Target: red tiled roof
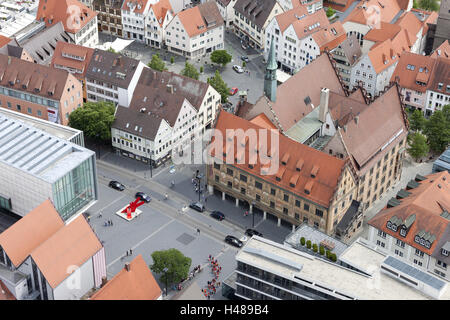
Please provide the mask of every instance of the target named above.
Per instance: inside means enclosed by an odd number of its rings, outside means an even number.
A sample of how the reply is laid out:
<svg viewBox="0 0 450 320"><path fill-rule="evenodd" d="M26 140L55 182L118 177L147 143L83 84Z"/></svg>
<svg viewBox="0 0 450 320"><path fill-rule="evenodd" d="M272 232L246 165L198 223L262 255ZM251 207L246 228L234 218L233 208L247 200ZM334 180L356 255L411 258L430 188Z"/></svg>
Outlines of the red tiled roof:
<svg viewBox="0 0 450 320"><path fill-rule="evenodd" d="M190 38L203 33L210 29L215 28L219 26L224 24L224 22L216 3L213 1L208 1L192 8L187 9L178 13L177 15L181 23L184 27ZM208 18L216 22L211 26L207 26L205 16L208 15Z"/></svg>
<svg viewBox="0 0 450 320"><path fill-rule="evenodd" d="M4 250L10 259L13 265L17 267L42 243L52 236L56 232L64 226L64 223L60 216L54 207L50 200L46 200L2 233L0 235L0 245Z"/></svg>
<svg viewBox="0 0 450 320"><path fill-rule="evenodd" d="M59 22L63 23L65 32L75 33L82 29L86 25L98 14L82 3L76 0L47 0L45 1L40 1L36 17L36 20L44 19L47 26L52 25ZM50 20L52 20L50 24Z"/></svg>
<svg viewBox="0 0 450 320"><path fill-rule="evenodd" d="M84 78L88 67L94 52L94 49L74 44L67 43L58 41L54 52L50 66L54 68L56 64L57 65L79 70L83 73L74 73L74 76L78 78ZM84 61L81 61L63 56L63 52L65 54L69 54L84 58Z"/></svg>
<svg viewBox="0 0 450 320"><path fill-rule="evenodd" d="M123 1L122 10L125 11L129 11L138 14L142 14L144 13L147 6L147 4L148 0L125 0ZM130 10L133 9L133 11ZM131 9L130 7L131 5Z"/></svg>
<svg viewBox="0 0 450 320"><path fill-rule="evenodd" d="M324 207L328 208L335 194L339 179L345 167L345 161L339 159L288 138L275 132L275 137L279 137L278 145L272 140L270 130L260 132L261 127L253 123L221 110L215 128L224 135L222 141L213 139L209 151L212 156L226 162L227 157L233 158L233 166L238 168L271 183L279 186L293 193L310 200ZM244 164L235 163L234 159L238 156L238 150L242 149L241 142L232 136L228 137L229 130L240 130L238 129L254 131L257 141L251 138L245 142ZM258 154L272 155L272 159L278 162L278 172L268 172L264 174L264 167L270 168L270 164L262 164L256 155L256 148L260 149ZM257 160L252 169L248 166L250 157ZM303 163L300 171L295 170L300 159ZM227 152L226 156L219 154L221 149ZM228 154L229 150L234 150L234 154ZM283 160L287 161L286 165L281 164ZM296 185L291 185L292 181L296 181ZM315 178L310 175L316 173ZM309 195L305 190L309 189ZM218 146L215 150L214 146Z"/></svg>
<svg viewBox="0 0 450 320"><path fill-rule="evenodd" d="M371 23L384 22L390 23L393 19L401 10L397 1L393 0L362 0L345 19L345 22L349 21L365 25L369 22Z"/></svg>
<svg viewBox="0 0 450 320"><path fill-rule="evenodd" d="M126 266L91 297L91 300L155 300L162 296L162 291L154 278L149 268L141 255L139 255L129 263L129 271Z"/></svg>
<svg viewBox="0 0 450 320"><path fill-rule="evenodd" d="M75 266L80 267L101 249L102 245L82 214L75 219L60 229L44 242L37 247L31 254L32 257L38 267L51 287L55 288L75 270L70 270L70 267Z"/></svg>
<svg viewBox="0 0 450 320"><path fill-rule="evenodd" d="M261 114L257 116L251 120L249 121L261 127L268 129L273 129L278 130L278 129L263 112Z"/></svg>
<svg viewBox="0 0 450 320"><path fill-rule="evenodd" d="M4 47L6 45L10 42L11 42L12 39L9 38L2 35L0 35L0 48Z"/></svg>
<svg viewBox="0 0 450 320"><path fill-rule="evenodd" d="M159 24L162 26L167 12L169 11L172 15L173 14L173 10L169 0L161 0L156 3L151 5L151 7L153 10L156 18Z"/></svg>
<svg viewBox="0 0 450 320"><path fill-rule="evenodd" d="M421 92L425 92L427 88L431 74L435 64L436 60L429 56L425 56L413 53L405 52L401 56L397 65L391 77L391 81L396 81L397 79L399 84L402 88L406 88ZM417 81L423 82L426 85L421 85L417 84Z"/></svg>
<svg viewBox="0 0 450 320"><path fill-rule="evenodd" d="M438 48L437 47L431 55L431 57L435 58L438 57L449 58L450 60L450 45L449 40L445 40Z"/></svg>
<svg viewBox="0 0 450 320"><path fill-rule="evenodd" d="M385 207L379 213L368 222L368 224L388 234L405 242L411 246L429 255L433 253L450 220L441 216L444 211L450 212L450 174L446 171L438 173L432 174L426 176L426 180L420 181L419 186L405 191L412 193L405 198L399 200L400 204L391 208ZM415 219L405 237L400 236L398 231L395 232L387 228L387 222L395 216L403 222L414 214ZM422 245L414 241L416 235L421 231L430 232L435 238L429 249ZM399 230L401 226L397 226Z"/></svg>

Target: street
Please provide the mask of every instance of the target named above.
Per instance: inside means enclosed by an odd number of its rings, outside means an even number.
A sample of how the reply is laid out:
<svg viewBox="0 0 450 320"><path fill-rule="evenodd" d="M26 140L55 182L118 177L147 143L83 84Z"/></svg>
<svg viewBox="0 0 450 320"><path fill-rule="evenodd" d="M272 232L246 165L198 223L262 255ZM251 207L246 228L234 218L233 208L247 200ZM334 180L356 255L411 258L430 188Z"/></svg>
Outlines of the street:
<svg viewBox="0 0 450 320"><path fill-rule="evenodd" d="M169 72L180 73L184 67L186 61L194 65L199 72L200 66L204 66L204 72L200 75L199 80L206 82L209 77L214 76L215 71L219 70L222 78L227 84L229 88L236 87L240 90L247 90L248 94L248 101L254 103L263 95L263 84L265 65L263 62L263 56L252 49L242 49L239 38L231 32L225 34L225 50L232 55L232 61L223 68L211 65L211 61L209 56L201 59L193 60L188 60L184 57L161 50L149 47L142 43L135 41L123 50L122 53L133 58L141 61L146 65L150 62L153 55L158 54L164 61ZM235 64L242 66L241 56L247 55L250 61L246 64L246 68L250 73L237 74L231 67ZM99 35L99 45L116 39L100 32ZM238 94L229 97L229 101L234 105L239 99ZM170 60L173 55L174 60L174 64L171 64Z"/></svg>

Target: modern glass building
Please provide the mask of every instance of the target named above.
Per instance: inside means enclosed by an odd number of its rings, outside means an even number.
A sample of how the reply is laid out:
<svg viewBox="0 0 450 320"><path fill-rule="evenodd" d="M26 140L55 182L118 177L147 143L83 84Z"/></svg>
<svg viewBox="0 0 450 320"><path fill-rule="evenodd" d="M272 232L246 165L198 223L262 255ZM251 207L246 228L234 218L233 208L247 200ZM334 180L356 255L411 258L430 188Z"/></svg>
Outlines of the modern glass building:
<svg viewBox="0 0 450 320"><path fill-rule="evenodd" d="M44 130L16 118L0 113L0 208L20 216L25 215L45 200L50 199L63 219L67 221L77 216L95 203L98 198L98 188L96 174L95 152L82 147L59 136L50 134L48 130Z"/></svg>

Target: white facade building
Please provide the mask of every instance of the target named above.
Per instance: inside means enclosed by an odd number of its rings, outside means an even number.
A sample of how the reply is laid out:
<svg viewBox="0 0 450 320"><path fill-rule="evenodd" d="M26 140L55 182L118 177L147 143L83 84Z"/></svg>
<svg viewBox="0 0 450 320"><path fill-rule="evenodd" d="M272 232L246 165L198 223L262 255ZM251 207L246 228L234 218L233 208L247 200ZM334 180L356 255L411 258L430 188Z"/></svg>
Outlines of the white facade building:
<svg viewBox="0 0 450 320"><path fill-rule="evenodd" d="M121 13L123 29L123 37L126 39L131 39L136 40L140 42L145 42L145 31L146 19L151 2L152 1L146 0L141 0L137 1L133 0L125 0L122 6Z"/></svg>
<svg viewBox="0 0 450 320"><path fill-rule="evenodd" d="M178 13L167 25L165 29L165 42L169 51L176 54L184 56L191 59L199 58L216 50L224 50L224 22L216 3L214 1L210 1L195 7L190 8Z"/></svg>
<svg viewBox="0 0 450 320"><path fill-rule="evenodd" d="M223 18L225 23L225 27L228 28L232 27L233 24L235 19L234 10L234 6L237 0L215 0L220 13Z"/></svg>
<svg viewBox="0 0 450 320"><path fill-rule="evenodd" d="M169 0L160 0L160 1L150 6L148 13L145 19L145 43L152 47L158 48L162 48L165 40L165 35L164 31L169 23L173 19L174 13Z"/></svg>

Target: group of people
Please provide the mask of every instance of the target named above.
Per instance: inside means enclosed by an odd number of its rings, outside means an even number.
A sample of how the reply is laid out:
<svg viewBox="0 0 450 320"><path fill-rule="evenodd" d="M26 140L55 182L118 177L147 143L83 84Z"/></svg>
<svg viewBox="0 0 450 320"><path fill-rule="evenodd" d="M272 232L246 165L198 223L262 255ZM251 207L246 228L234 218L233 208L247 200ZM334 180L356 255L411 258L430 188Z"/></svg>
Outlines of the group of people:
<svg viewBox="0 0 450 320"><path fill-rule="evenodd" d="M220 282L218 281L221 270L222 269L217 260L211 255L209 255L208 261L210 262L211 270L213 274L213 278L212 280L207 282L207 289L202 289L202 291L205 296L208 300L212 297L211 296L215 294L217 290L220 286Z"/></svg>
<svg viewBox="0 0 450 320"><path fill-rule="evenodd" d="M203 192L203 188L200 186L197 180L198 179L192 178L192 183L194 187L195 192L199 192L201 193Z"/></svg>
<svg viewBox="0 0 450 320"><path fill-rule="evenodd" d="M113 225L113 221L111 220L107 220L104 222L104 226L112 226Z"/></svg>

